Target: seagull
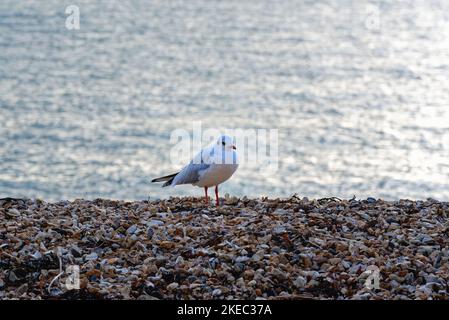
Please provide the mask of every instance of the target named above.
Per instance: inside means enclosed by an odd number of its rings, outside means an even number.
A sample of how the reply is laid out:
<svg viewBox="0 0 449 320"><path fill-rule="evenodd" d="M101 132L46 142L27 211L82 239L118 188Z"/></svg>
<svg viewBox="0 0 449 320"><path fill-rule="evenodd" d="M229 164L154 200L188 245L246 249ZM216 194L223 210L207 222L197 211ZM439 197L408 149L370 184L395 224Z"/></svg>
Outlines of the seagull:
<svg viewBox="0 0 449 320"><path fill-rule="evenodd" d="M228 135L223 135L218 138L216 143L208 147L203 149L179 172L169 175L153 179L151 182L165 182L161 187L189 184L204 188L206 205L209 203L207 191L209 187L215 187L216 205L219 206L218 185L224 182L230 178L238 168L238 163L235 140Z"/></svg>

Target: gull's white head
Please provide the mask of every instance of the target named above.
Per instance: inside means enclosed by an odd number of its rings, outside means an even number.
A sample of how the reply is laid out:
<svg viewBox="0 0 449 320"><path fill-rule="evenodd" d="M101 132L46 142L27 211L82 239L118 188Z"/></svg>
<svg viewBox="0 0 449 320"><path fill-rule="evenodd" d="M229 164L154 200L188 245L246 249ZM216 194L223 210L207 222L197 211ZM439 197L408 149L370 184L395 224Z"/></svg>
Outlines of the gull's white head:
<svg viewBox="0 0 449 320"><path fill-rule="evenodd" d="M219 137L217 141L217 145L222 147L226 151L231 151L236 149L236 146L235 139L227 135L223 135Z"/></svg>

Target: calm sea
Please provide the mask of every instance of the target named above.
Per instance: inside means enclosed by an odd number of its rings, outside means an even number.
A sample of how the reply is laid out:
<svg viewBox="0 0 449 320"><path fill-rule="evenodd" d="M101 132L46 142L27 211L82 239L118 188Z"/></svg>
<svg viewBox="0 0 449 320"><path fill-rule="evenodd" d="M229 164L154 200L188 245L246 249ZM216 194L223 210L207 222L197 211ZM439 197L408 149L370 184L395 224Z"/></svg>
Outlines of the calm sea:
<svg viewBox="0 0 449 320"><path fill-rule="evenodd" d="M1 0L0 5L0 196L39 198L50 200L85 198L143 199L181 195L202 195L202 189L185 186L167 190L149 183L150 179L180 169L169 161L171 132L179 127L191 131L193 121L201 121L205 128L273 128L279 131L279 169L271 176L262 175L259 168L242 165L233 178L221 186L222 192L240 196L288 196L294 193L310 197L380 197L388 199L433 197L442 200L449 199L449 1L439 1L263 1L259 0L197 1L76 1L54 0L29 1ZM80 8L80 30L66 29L66 7L73 4Z"/></svg>

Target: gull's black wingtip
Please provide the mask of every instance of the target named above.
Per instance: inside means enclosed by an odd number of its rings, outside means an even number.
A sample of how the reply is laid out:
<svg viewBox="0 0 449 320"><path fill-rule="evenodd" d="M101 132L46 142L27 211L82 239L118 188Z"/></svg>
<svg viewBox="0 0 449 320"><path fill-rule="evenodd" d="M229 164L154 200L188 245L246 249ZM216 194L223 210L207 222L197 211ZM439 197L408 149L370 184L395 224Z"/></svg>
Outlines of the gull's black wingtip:
<svg viewBox="0 0 449 320"><path fill-rule="evenodd" d="M152 184L154 182L158 182L169 181L173 179L179 172L165 176L153 179L152 181L151 179Z"/></svg>

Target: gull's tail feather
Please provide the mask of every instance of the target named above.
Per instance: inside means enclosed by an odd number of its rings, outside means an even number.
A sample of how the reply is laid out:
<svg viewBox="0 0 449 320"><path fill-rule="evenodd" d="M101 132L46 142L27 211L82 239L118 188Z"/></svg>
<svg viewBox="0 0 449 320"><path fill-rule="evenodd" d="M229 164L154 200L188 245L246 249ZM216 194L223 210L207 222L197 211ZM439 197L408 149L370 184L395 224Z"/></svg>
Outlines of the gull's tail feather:
<svg viewBox="0 0 449 320"><path fill-rule="evenodd" d="M153 179L151 182L158 182L167 181L161 186L164 187L169 186L172 182L174 178L174 177L180 172L169 175Z"/></svg>

